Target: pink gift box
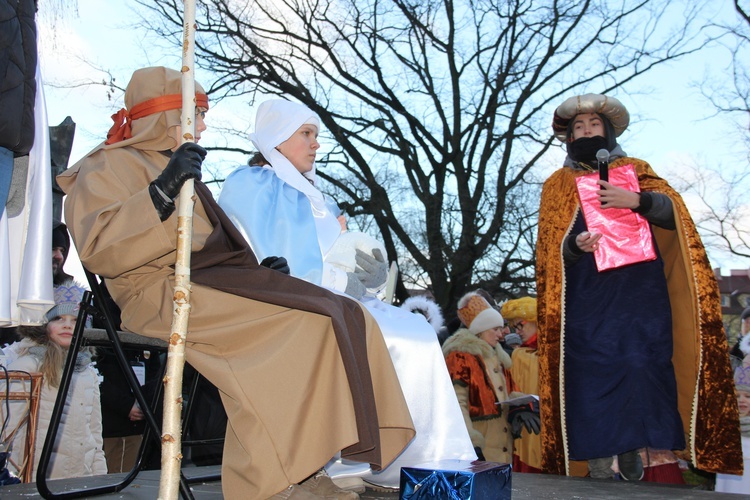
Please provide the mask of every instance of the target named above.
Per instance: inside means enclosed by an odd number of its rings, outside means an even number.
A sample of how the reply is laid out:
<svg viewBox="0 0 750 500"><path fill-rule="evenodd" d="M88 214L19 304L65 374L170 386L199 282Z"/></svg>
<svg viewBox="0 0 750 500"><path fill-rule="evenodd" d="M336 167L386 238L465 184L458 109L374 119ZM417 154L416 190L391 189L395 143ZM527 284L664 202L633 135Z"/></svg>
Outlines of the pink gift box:
<svg viewBox="0 0 750 500"><path fill-rule="evenodd" d="M594 253L596 265L599 272L641 262L655 260L656 255L649 223L644 217L629 209L610 208L602 210L597 193L602 187L596 183L600 179L597 172L576 178L577 189L587 227L589 232L603 234ZM633 165L630 164L609 170L609 183L636 192L641 192Z"/></svg>

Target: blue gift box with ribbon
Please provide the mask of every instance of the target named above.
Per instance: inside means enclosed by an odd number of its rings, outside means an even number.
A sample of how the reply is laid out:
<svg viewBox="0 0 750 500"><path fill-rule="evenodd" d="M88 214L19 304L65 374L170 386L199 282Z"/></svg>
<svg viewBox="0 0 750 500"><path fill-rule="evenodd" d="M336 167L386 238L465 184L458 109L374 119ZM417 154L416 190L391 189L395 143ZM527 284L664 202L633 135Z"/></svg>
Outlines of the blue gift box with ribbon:
<svg viewBox="0 0 750 500"><path fill-rule="evenodd" d="M511 496L511 465L493 462L457 460L442 460L402 468L400 479L400 500L421 500L430 499L453 500L509 500Z"/></svg>

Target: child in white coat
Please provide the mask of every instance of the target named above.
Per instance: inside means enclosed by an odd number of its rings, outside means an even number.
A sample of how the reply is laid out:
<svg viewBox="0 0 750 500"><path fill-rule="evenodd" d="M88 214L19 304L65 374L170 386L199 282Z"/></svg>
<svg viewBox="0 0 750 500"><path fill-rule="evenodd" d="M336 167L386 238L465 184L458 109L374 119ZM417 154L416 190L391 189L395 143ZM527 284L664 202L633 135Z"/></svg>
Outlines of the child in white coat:
<svg viewBox="0 0 750 500"><path fill-rule="evenodd" d="M43 377L33 468L35 476L58 391L63 367L71 341L84 289L70 281L55 288L55 304L46 315L47 324L39 326L21 326L18 333L23 339L3 348L7 370L42 373ZM48 474L51 479L98 475L108 473L102 446L99 376L92 362L92 350L85 349L79 352L55 442ZM10 419L6 432L19 427L14 440L9 469L18 475L24 467L25 423L18 425L27 412L27 401L15 401L10 403Z"/></svg>

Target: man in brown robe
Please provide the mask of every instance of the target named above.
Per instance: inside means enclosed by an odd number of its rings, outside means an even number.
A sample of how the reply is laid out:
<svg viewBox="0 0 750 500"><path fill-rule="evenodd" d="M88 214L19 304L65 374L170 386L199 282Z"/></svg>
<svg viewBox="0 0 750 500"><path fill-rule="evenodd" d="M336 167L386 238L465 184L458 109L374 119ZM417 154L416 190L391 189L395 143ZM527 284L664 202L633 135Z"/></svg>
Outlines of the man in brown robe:
<svg viewBox="0 0 750 500"><path fill-rule="evenodd" d="M277 493L282 498L312 498L304 482L340 450L345 458L371 463L374 470L385 466L395 458L414 436L413 425L380 331L370 315L356 303L261 265L201 182L196 182L196 201L193 220L191 280L191 308L186 352L188 362L219 388L229 420L222 469L223 494L228 498L266 498ZM198 178L205 150L193 142L180 145L181 74L176 71L158 67L136 70L125 92L126 108L117 115L107 140L57 179L66 194L65 216L84 267L106 278L107 286L122 311L122 322L125 329L165 340L171 330L177 219L174 199L186 178ZM209 104L202 88L196 83L196 143L205 129L203 116Z"/></svg>

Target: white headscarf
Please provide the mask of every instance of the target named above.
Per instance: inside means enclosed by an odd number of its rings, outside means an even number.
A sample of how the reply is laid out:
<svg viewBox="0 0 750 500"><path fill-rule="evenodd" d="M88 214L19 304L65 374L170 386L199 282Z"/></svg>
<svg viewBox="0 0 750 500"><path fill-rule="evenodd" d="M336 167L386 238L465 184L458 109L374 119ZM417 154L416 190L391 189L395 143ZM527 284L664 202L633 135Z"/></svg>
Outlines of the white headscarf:
<svg viewBox="0 0 750 500"><path fill-rule="evenodd" d="M253 144L269 163L277 176L287 184L306 195L310 202L317 229L319 242L324 256L340 233L340 226L336 218L339 214L331 212L334 204L327 203L325 197L315 186L317 180L315 163L309 172L302 175L276 147L287 140L304 124L308 123L320 128L320 120L316 113L304 105L281 99L273 99L261 103L256 113L255 131L249 137Z"/></svg>
<svg viewBox="0 0 750 500"><path fill-rule="evenodd" d="M284 155L275 148L291 137L303 124L310 123L320 129L320 119L314 112L304 105L281 99L275 99L262 102L256 113L255 132L250 134L250 139L254 145L273 168L279 178L311 198L323 199L323 195L314 185L317 181L315 163L309 172L301 174Z"/></svg>

